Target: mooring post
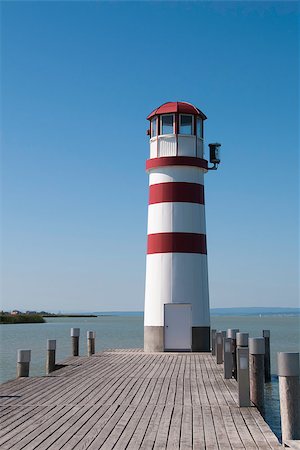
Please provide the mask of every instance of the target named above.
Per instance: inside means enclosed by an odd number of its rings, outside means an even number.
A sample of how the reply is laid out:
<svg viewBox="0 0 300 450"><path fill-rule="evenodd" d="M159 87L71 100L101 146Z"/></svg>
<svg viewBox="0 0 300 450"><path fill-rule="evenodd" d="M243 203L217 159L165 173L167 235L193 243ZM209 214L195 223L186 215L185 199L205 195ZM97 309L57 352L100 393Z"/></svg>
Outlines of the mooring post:
<svg viewBox="0 0 300 450"><path fill-rule="evenodd" d="M289 440L300 440L300 398L299 377L300 373L299 364L299 353L278 352L277 355L279 386L280 408L282 435L282 441Z"/></svg>
<svg viewBox="0 0 300 450"><path fill-rule="evenodd" d="M88 356L92 356L95 352L95 332L93 331L87 331L87 350Z"/></svg>
<svg viewBox="0 0 300 450"><path fill-rule="evenodd" d="M222 364L224 361L224 340L226 337L226 331L221 331L222 337Z"/></svg>
<svg viewBox="0 0 300 450"><path fill-rule="evenodd" d="M214 357L216 353L216 341L215 343L216 337L216 331L217 331L216 329L212 329L211 332L211 352Z"/></svg>
<svg viewBox="0 0 300 450"><path fill-rule="evenodd" d="M239 407L247 407L251 406L250 397L250 392L249 369L249 351L248 347L244 346L237 346L237 373L238 387L238 391ZM248 334L246 333L237 333L237 342L238 340L238 334Z"/></svg>
<svg viewBox="0 0 300 450"><path fill-rule="evenodd" d="M48 338L47 342L47 346L46 365L46 374L48 374L54 371L55 369L55 363L56 355L55 357L56 351L56 340L49 340Z"/></svg>
<svg viewBox="0 0 300 450"><path fill-rule="evenodd" d="M23 377L27 377L29 376L29 372L31 357L31 350L18 350L17 355L17 378Z"/></svg>
<svg viewBox="0 0 300 450"><path fill-rule="evenodd" d="M264 364L265 342L263 337L258 337L256 338L249 338L249 364L250 386L250 399L260 411L263 416L264 412Z"/></svg>
<svg viewBox="0 0 300 450"><path fill-rule="evenodd" d="M234 378L237 379L237 365L236 358L237 360L236 353L236 345L237 347L236 340L236 335L238 331L239 333L239 329L228 329L227 332L227 337L230 338L231 338L232 346L232 373Z"/></svg>
<svg viewBox="0 0 300 450"><path fill-rule="evenodd" d="M223 350L224 356L223 354L224 366L224 379L228 379L232 378L232 361L233 363L232 356L232 339L230 338L224 338L223 343Z"/></svg>
<svg viewBox="0 0 300 450"><path fill-rule="evenodd" d="M80 328L71 328L72 352L72 356L79 356L79 344Z"/></svg>
<svg viewBox="0 0 300 450"><path fill-rule="evenodd" d="M249 333L241 332L237 332L236 335L236 343L237 347L247 347L248 349L248 345Z"/></svg>
<svg viewBox="0 0 300 450"><path fill-rule="evenodd" d="M221 331L217 331L219 332L216 332L216 360L217 364L222 364L223 360L223 336Z"/></svg>
<svg viewBox="0 0 300 450"><path fill-rule="evenodd" d="M271 375L270 356L270 330L263 330L263 335L265 342L265 354L264 358L265 376L265 382L270 382L271 380Z"/></svg>

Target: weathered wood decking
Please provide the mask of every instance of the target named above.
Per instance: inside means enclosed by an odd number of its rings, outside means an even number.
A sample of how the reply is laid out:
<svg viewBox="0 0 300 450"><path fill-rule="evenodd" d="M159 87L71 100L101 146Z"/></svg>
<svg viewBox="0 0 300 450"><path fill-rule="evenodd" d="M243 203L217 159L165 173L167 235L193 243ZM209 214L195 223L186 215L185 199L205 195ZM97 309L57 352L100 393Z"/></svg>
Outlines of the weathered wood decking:
<svg viewBox="0 0 300 450"><path fill-rule="evenodd" d="M235 380L223 380L222 366L217 366L211 355L202 353L169 353L145 354L140 350L113 350L96 354L92 357L72 357L65 361L65 367L46 377L24 378L7 382L0 387L1 416L0 449L7 449L101 449L192 449L258 449L281 448L275 436L255 408L238 408L237 403L237 386Z"/></svg>

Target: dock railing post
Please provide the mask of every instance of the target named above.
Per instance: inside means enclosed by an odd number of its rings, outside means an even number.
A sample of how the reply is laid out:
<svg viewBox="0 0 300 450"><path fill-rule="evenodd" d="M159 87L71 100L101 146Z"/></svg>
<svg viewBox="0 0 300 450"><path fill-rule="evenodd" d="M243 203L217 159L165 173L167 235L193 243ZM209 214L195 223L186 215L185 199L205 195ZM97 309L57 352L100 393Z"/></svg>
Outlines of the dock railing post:
<svg viewBox="0 0 300 450"><path fill-rule="evenodd" d="M17 355L17 378L24 377L29 377L29 373L31 357L31 350L18 350Z"/></svg>
<svg viewBox="0 0 300 450"><path fill-rule="evenodd" d="M223 336L221 331L217 331L219 332L216 332L216 360L217 364L222 364L223 360Z"/></svg>
<svg viewBox="0 0 300 450"><path fill-rule="evenodd" d="M238 331L239 333L239 329L228 329L227 332L227 337L230 338L231 338L232 346L232 370L233 376L237 381L237 365L236 346L237 346L236 341L236 335Z"/></svg>
<svg viewBox="0 0 300 450"><path fill-rule="evenodd" d="M88 356L92 356L95 352L95 332L93 331L87 331L87 350Z"/></svg>
<svg viewBox="0 0 300 450"><path fill-rule="evenodd" d="M71 328L72 354L72 356L79 356L79 344L80 328Z"/></svg>
<svg viewBox="0 0 300 450"><path fill-rule="evenodd" d="M280 408L282 435L282 441L289 440L300 440L300 398L299 377L300 373L299 364L299 353L278 352L277 355L279 386Z"/></svg>
<svg viewBox="0 0 300 450"><path fill-rule="evenodd" d="M54 371L55 369L56 349L56 340L49 340L48 338L47 342L47 346L46 365L46 374L48 374Z"/></svg>
<svg viewBox="0 0 300 450"><path fill-rule="evenodd" d="M217 331L216 329L212 329L211 332L211 352L214 357L216 353L216 331Z"/></svg>
<svg viewBox="0 0 300 450"><path fill-rule="evenodd" d="M265 382L270 382L271 380L271 375L270 356L270 330L263 330L263 335L265 342L265 354L264 358L265 372Z"/></svg>
<svg viewBox="0 0 300 450"><path fill-rule="evenodd" d="M258 408L262 415L264 415L264 364L265 342L263 337L259 337L255 338L249 338L249 364L250 386L250 398L254 405Z"/></svg>
<svg viewBox="0 0 300 450"><path fill-rule="evenodd" d="M232 339L230 338L224 338L223 343L223 350L224 354L223 358L224 362L224 379L228 379L232 378Z"/></svg>

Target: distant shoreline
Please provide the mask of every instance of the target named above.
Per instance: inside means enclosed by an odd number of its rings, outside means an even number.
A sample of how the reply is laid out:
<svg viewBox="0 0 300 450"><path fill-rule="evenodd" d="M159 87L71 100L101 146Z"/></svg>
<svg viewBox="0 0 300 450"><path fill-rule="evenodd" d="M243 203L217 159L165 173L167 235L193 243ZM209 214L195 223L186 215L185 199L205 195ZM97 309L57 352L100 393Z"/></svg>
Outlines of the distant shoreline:
<svg viewBox="0 0 300 450"><path fill-rule="evenodd" d="M37 314L19 314L15 315L11 314L1 314L0 317L0 324L14 324L35 323L44 323L46 322L42 316L43 315Z"/></svg>
<svg viewBox="0 0 300 450"><path fill-rule="evenodd" d="M44 314L43 313L42 317L47 318L80 318L89 317L87 318L96 317L94 318L98 317L98 315L92 314L86 314L82 313L84 314L46 314L48 315Z"/></svg>

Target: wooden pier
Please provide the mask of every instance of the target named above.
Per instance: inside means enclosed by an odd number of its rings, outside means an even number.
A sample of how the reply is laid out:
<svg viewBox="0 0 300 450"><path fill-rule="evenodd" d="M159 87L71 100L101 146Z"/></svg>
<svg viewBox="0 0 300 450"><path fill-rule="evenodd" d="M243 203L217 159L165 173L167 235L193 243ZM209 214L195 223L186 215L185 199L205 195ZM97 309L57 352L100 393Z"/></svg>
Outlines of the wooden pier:
<svg viewBox="0 0 300 450"><path fill-rule="evenodd" d="M90 357L72 357L64 361L62 368L44 377L21 378L4 383L0 388L1 416L0 449L92 449L175 449L260 449L281 448L278 440L255 407L239 408L237 404L237 384L234 379L224 380L221 365L217 365L214 358L209 353L160 353L146 354L141 350L112 350L98 353Z"/></svg>

